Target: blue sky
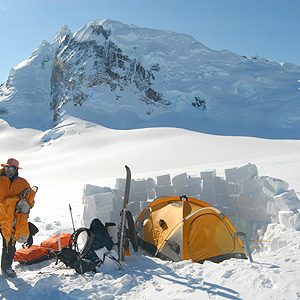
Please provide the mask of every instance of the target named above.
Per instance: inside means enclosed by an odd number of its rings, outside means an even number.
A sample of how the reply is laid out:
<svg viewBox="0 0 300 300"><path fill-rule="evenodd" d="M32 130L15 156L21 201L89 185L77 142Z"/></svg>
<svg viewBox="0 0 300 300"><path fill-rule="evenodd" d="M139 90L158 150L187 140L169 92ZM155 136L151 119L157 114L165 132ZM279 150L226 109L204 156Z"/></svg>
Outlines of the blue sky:
<svg viewBox="0 0 300 300"><path fill-rule="evenodd" d="M163 29L192 35L195 39L212 49L217 50L226 49L235 53L249 57L257 54L272 61L283 62L288 61L300 65L300 0L172 0L59 0L0 0L0 83L6 82L9 70L30 56L33 50L39 46L42 40L53 41L56 33L61 27L67 24L73 33L81 27L91 21L105 18L152 29Z"/></svg>

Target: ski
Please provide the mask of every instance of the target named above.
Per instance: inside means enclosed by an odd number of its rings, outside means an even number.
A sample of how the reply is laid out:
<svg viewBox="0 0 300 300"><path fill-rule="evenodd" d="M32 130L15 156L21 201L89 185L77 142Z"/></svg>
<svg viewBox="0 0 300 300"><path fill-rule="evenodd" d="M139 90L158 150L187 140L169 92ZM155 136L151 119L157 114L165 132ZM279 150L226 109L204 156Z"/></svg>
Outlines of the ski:
<svg viewBox="0 0 300 300"><path fill-rule="evenodd" d="M130 189L131 177L131 171L129 167L125 165L126 171L126 175L125 190L124 194L123 207L121 213L121 221L118 234L118 255L119 261L123 261L124 259L124 251L125 251L127 247L126 246L126 214L128 207Z"/></svg>

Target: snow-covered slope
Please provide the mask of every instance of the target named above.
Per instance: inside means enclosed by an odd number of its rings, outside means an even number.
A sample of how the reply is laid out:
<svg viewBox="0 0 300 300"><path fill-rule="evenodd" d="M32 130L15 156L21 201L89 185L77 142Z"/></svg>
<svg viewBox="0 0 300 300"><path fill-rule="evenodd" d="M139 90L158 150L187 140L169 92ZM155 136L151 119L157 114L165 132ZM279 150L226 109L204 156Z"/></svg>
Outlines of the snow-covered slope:
<svg viewBox="0 0 300 300"><path fill-rule="evenodd" d="M147 29L110 20L101 20L91 22L72 34L66 25L62 28L51 43L44 41L32 54L29 58L11 70L7 82L0 87L0 116L16 128L26 127L45 130L53 127L53 122L59 122L62 115L67 114L114 129L124 129L165 126L183 128L206 133L274 138L300 138L299 95L300 67L289 63L278 64L256 56L250 59L224 50L218 52L208 48L189 35L160 30Z"/></svg>
<svg viewBox="0 0 300 300"><path fill-rule="evenodd" d="M203 170L216 169L218 176L223 176L224 168L239 167L251 162L256 165L260 175L267 175L285 180L300 196L299 172L300 144L299 140L269 140L247 137L231 137L210 135L173 128L155 128L131 130L114 130L65 115L62 122L54 128L46 131L30 129L15 129L2 120L0 124L1 163L11 156L19 160L22 168L19 175L26 178L31 185L37 185L39 190L36 196L36 203L30 214L30 220L37 225L40 231L35 237L35 245L57 233L72 232L72 224L68 204L72 204L75 228L81 227L83 208L82 200L84 184L113 187L116 178L124 178L124 165L128 164L132 168L133 178L137 179L157 176L168 173L175 175L184 172L196 174ZM10 279L0 276L0 299L7 299L148 299L236 299L296 299L300 297L299 282L299 232L275 224L264 238L272 242L257 243L259 249L263 246L263 251L253 253L254 264L247 261L234 259L218 264L207 262L201 265L187 261L176 263L162 261L148 256L140 251L125 258L124 271L117 271L115 265L103 265L95 276L79 275L69 276L72 271L58 270L54 260L30 266L23 266L13 263L19 278Z"/></svg>

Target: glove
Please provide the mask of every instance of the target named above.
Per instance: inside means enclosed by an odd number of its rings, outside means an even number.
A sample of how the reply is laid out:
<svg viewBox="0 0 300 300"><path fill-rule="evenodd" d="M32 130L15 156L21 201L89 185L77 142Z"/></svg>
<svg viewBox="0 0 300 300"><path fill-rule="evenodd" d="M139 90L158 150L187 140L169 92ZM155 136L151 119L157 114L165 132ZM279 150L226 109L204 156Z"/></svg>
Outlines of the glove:
<svg viewBox="0 0 300 300"><path fill-rule="evenodd" d="M33 244L33 236L39 231L38 229L33 223L29 222L28 221L28 225L30 233L28 238L26 242L24 244L23 242L22 248L26 249L25 248L27 247L30 248Z"/></svg>
<svg viewBox="0 0 300 300"><path fill-rule="evenodd" d="M33 244L33 236L30 234L27 241L24 243L23 242L22 248L25 249L26 247L30 248Z"/></svg>
<svg viewBox="0 0 300 300"><path fill-rule="evenodd" d="M28 203L27 203L25 198L22 198L22 199L18 201L16 205L16 209L19 214L28 214L31 207Z"/></svg>

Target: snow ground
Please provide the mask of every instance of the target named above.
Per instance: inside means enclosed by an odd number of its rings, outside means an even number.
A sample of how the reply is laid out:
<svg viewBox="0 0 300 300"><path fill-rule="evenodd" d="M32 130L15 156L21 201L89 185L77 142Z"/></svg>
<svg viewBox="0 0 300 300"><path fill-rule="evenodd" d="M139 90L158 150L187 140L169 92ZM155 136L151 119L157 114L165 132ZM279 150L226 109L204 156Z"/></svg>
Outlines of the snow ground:
<svg viewBox="0 0 300 300"><path fill-rule="evenodd" d="M37 225L40 231L35 238L35 245L57 233L73 232L68 203L72 204L75 228L80 228L83 208L82 195L84 184L92 184L113 187L116 178L125 176L124 164L131 166L133 178L154 177L166 173L175 174L183 172L196 173L208 169L216 169L219 176L223 176L224 169L243 165L250 162L257 166L259 174L282 179L289 183L300 197L300 140L271 140L243 137L232 137L208 135L175 128L155 128L121 131L109 129L70 117L66 115L64 121L57 127L46 132L30 129L16 129L11 127L4 121L0 119L1 163L5 162L9 157L16 157L24 169L20 171L20 175L39 188L36 198L36 204L31 213L30 220ZM117 266L108 262L101 267L100 272L93 276L73 274L73 270L56 270L55 261L46 261L29 267L13 263L19 277L11 279L0 276L0 299L146 299L255 299L300 299L300 270L299 266L300 242L299 232L273 225L265 239L271 238L273 243L264 243L262 251L253 253L254 262L233 259L217 264L206 262L202 265L186 261L176 263L163 261L148 256L140 250L124 260L124 270L117 270ZM275 242L278 247L271 247Z"/></svg>

